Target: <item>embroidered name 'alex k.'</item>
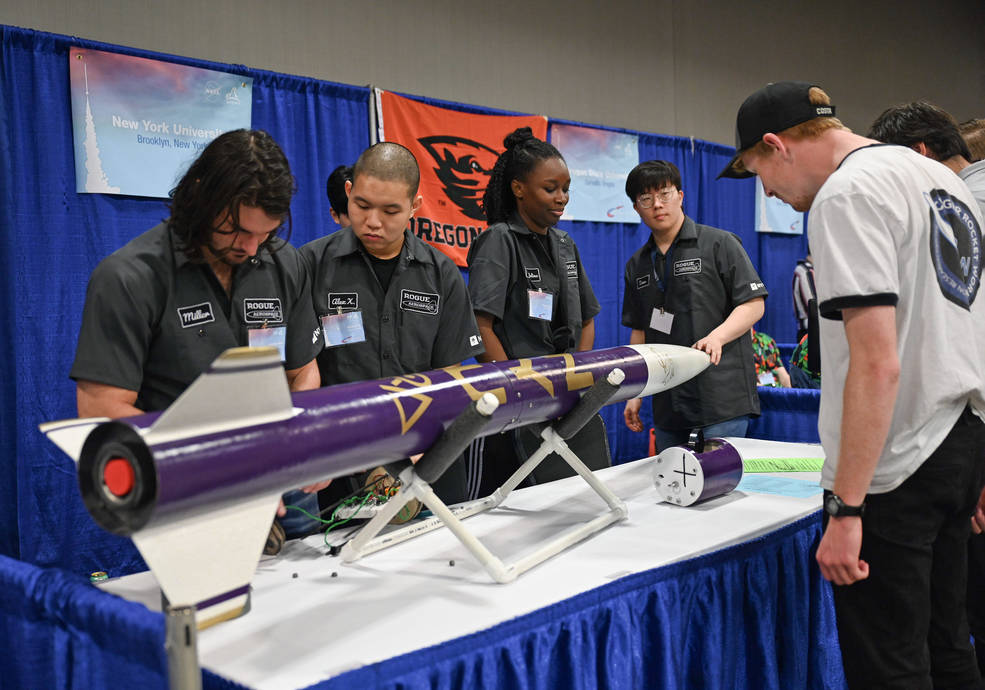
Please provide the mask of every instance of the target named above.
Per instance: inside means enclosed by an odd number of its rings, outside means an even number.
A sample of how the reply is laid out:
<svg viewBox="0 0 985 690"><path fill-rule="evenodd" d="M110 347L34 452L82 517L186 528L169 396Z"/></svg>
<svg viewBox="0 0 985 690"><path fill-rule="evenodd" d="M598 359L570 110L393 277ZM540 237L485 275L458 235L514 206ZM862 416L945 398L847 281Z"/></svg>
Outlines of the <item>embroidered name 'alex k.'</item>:
<svg viewBox="0 0 985 690"><path fill-rule="evenodd" d="M358 293L330 293L328 295L329 310L334 313L340 310L345 311L358 309Z"/></svg>
<svg viewBox="0 0 985 690"><path fill-rule="evenodd" d="M280 298L247 298L243 300L244 318L245 323L249 324L278 323L283 321L283 312Z"/></svg>
<svg viewBox="0 0 985 690"><path fill-rule="evenodd" d="M216 321L215 320L213 309L210 302L196 304L177 308L179 318L182 328L188 328Z"/></svg>
<svg viewBox="0 0 985 690"><path fill-rule="evenodd" d="M439 294L428 293L405 289L401 289L400 308L405 311L410 311L432 315L437 315L439 312Z"/></svg>

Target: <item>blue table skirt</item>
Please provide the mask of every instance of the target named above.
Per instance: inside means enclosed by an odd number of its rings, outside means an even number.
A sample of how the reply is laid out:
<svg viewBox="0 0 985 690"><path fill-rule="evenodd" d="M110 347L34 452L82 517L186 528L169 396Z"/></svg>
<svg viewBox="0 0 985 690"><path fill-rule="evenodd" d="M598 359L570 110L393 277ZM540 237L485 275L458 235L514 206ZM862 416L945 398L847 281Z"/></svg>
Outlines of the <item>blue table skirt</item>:
<svg viewBox="0 0 985 690"><path fill-rule="evenodd" d="M822 533L819 512L760 538L687 561L639 573L477 633L342 674L313 687L323 690L385 688L417 689L488 688L640 689L645 688L844 688L830 586L821 578L812 556ZM0 659L5 687L110 688L128 687L167 688L163 616L94 588L81 577L0 557ZM241 687L206 670L202 683L207 688ZM326 639L326 654L331 654L331 625L316 633Z"/></svg>

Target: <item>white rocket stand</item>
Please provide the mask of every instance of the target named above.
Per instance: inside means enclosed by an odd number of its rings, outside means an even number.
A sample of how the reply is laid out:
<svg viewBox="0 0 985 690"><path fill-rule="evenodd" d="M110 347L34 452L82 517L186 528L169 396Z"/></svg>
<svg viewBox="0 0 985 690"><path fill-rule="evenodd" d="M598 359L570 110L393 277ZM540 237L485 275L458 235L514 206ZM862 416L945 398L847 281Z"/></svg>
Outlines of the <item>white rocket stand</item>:
<svg viewBox="0 0 985 690"><path fill-rule="evenodd" d="M540 435L543 440L539 448L505 483L489 496L451 508L435 495L428 480L434 481L460 454L498 406L498 401L491 394L486 394L463 412L416 466L410 466L399 473L401 488L340 552L343 563L351 563L364 556L434 530L445 525L475 557L496 582L505 583L515 580L517 576L578 542L627 517L627 507L608 487L595 476L563 440L572 437L611 397L625 378L624 372L617 368L596 383L564 418L544 428ZM606 503L608 510L587 522L570 528L537 546L533 551L511 563L505 563L490 551L463 524L463 519L499 506L514 489L552 452L558 453L568 464ZM376 536L408 502L416 498L429 508L435 516L418 523L410 524L381 536Z"/></svg>

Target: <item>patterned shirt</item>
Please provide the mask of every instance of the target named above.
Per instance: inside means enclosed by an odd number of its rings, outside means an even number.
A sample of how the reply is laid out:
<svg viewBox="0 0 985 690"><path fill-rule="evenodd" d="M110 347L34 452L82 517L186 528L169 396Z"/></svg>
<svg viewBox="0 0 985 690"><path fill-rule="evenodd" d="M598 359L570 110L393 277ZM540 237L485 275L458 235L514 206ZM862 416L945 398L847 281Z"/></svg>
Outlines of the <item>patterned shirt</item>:
<svg viewBox="0 0 985 690"><path fill-rule="evenodd" d="M752 330L752 348L757 377L759 385L775 387L781 387L780 383L773 371L783 366L779 350L774 339L770 335Z"/></svg>

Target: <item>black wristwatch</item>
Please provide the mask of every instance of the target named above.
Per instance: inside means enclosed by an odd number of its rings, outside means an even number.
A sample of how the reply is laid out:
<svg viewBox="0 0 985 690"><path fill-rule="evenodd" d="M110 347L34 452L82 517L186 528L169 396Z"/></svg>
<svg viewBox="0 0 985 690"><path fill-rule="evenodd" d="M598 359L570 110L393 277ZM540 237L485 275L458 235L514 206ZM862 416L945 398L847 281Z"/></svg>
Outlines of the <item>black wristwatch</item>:
<svg viewBox="0 0 985 690"><path fill-rule="evenodd" d="M864 501L861 505L855 506L848 505L836 494L829 492L824 500L824 508L828 515L835 517L859 517L863 516L865 507Z"/></svg>

